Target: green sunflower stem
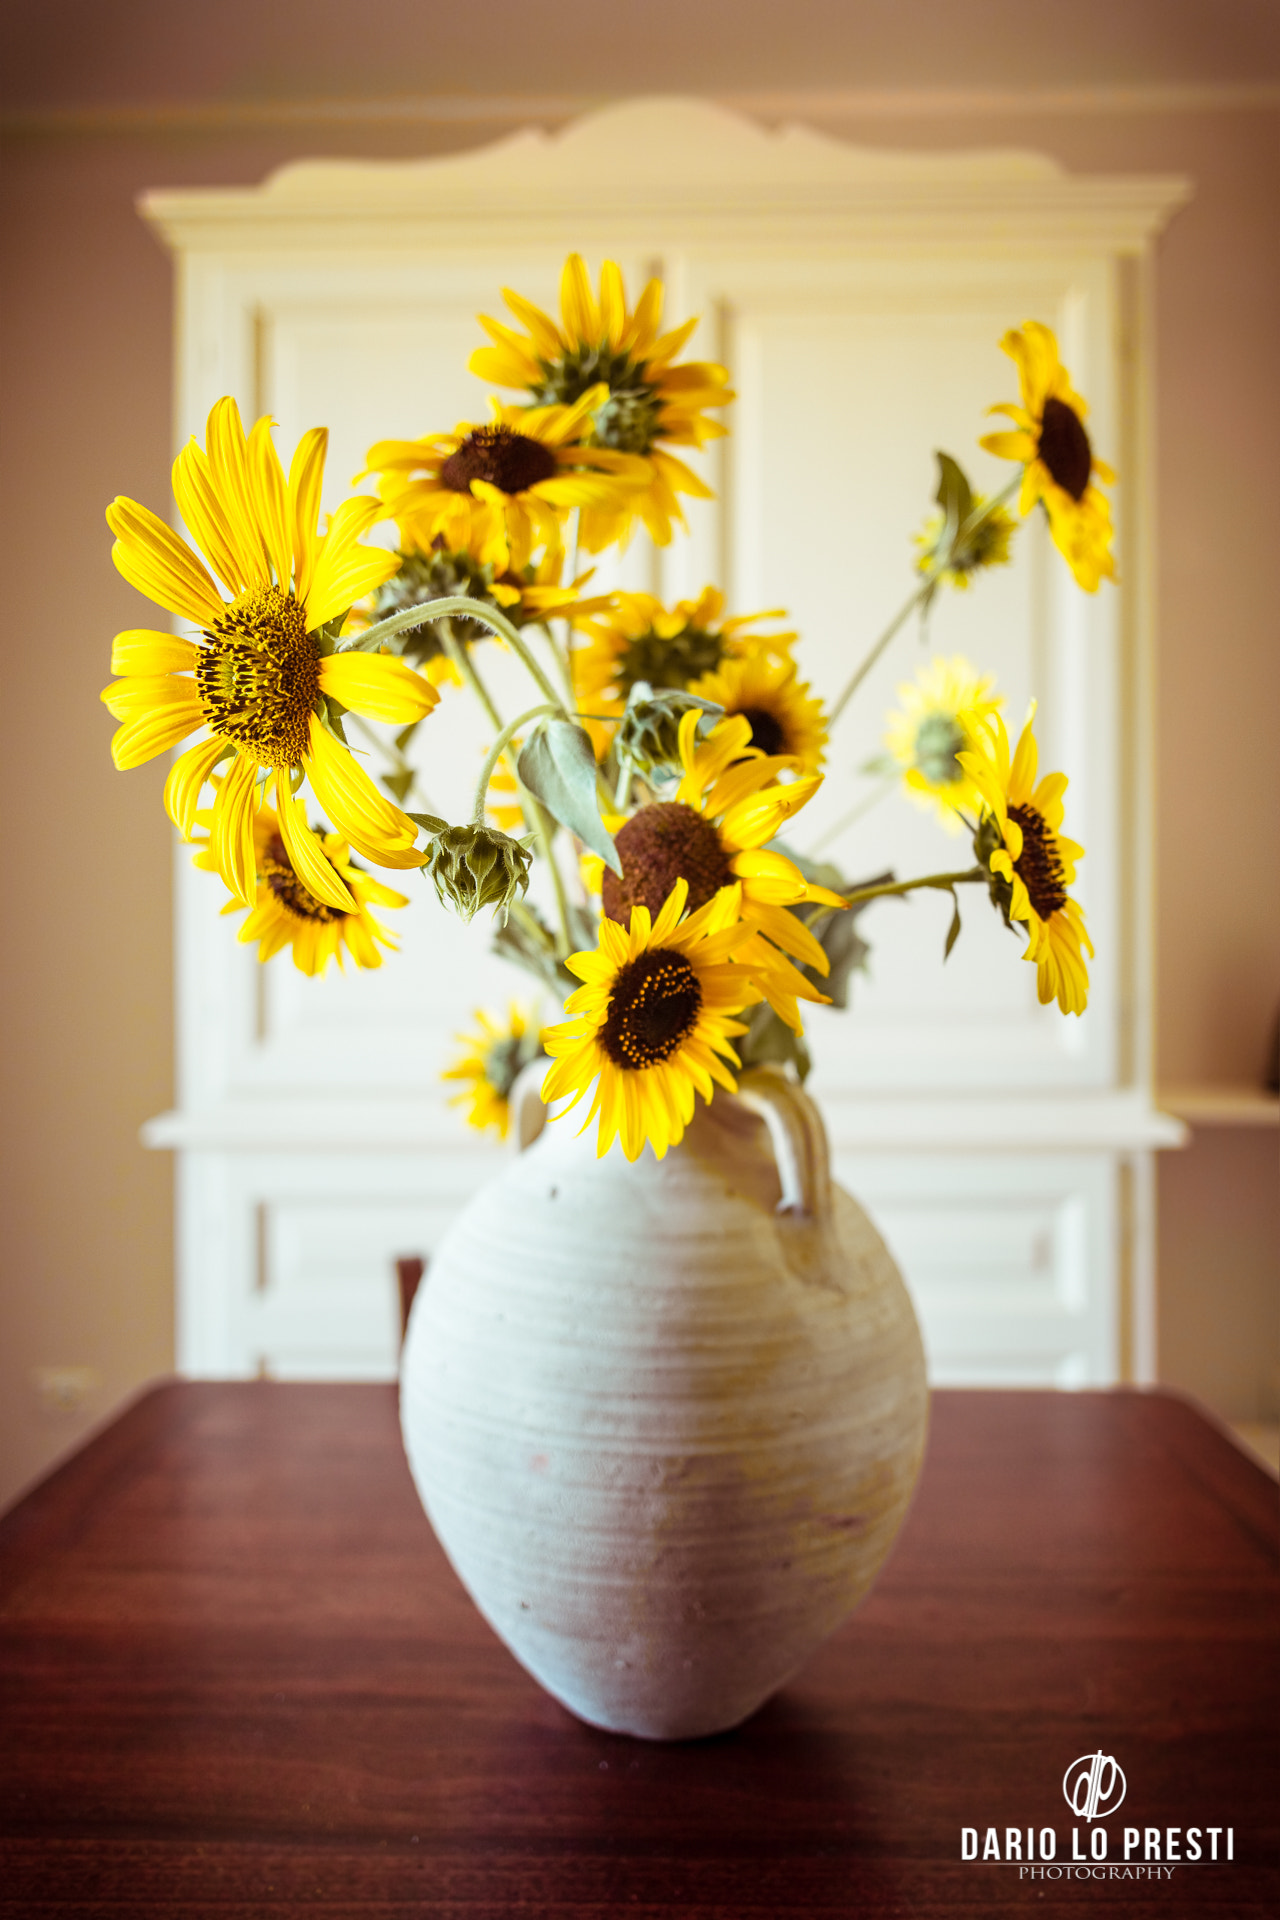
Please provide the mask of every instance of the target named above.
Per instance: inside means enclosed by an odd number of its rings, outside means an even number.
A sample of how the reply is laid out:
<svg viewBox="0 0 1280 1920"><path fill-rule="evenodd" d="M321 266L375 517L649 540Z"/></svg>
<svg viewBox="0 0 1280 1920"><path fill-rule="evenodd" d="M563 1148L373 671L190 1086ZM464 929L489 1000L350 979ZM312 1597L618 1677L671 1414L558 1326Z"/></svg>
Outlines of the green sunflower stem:
<svg viewBox="0 0 1280 1920"><path fill-rule="evenodd" d="M559 928L556 940L556 957L562 961L568 957L573 947L569 904L563 877L554 856L551 827L545 809L530 796L530 807L540 851L549 869L555 896Z"/></svg>
<svg viewBox="0 0 1280 1920"><path fill-rule="evenodd" d="M492 606L467 596L457 595L426 601L414 607L402 609L367 629L360 635L356 644L361 651L374 651L383 640L408 627L429 621L439 621L446 631L454 616L465 616L483 624L509 644L546 699L561 709L563 701L514 625Z"/></svg>
<svg viewBox="0 0 1280 1920"><path fill-rule="evenodd" d="M979 865L967 870L933 875L901 882L888 882L857 889L843 896L846 906L866 902L879 897L900 896L921 888L949 891L957 885L984 881L988 878L985 869Z"/></svg>
<svg viewBox="0 0 1280 1920"><path fill-rule="evenodd" d="M503 753L521 727L543 715L561 712L559 703L553 706L543 703L529 709L502 728L486 757L478 780L473 811L473 824L483 825L489 783Z"/></svg>
<svg viewBox="0 0 1280 1920"><path fill-rule="evenodd" d="M827 721L830 730L854 694L915 609L933 597L946 564L928 575L909 597L872 646L828 712ZM951 551L971 539L976 530L1014 495L1022 481L1020 472L1002 492L972 512L952 537Z"/></svg>
<svg viewBox="0 0 1280 1920"><path fill-rule="evenodd" d="M512 622L494 608L465 596L453 596L427 604L433 609L433 617L451 620L456 615L463 615L483 623L508 643L528 672L545 699L560 709L564 706L561 697L542 669L532 651Z"/></svg>
<svg viewBox="0 0 1280 1920"><path fill-rule="evenodd" d="M468 612L478 604L460 596L449 600L430 603L440 621L446 653L476 697L501 738L507 733L506 725L472 661L469 650L460 643L452 630L451 613L460 609ZM550 869L560 928L556 943L557 957L563 959L572 951L569 906L562 876L554 859L551 828L545 811L523 788L539 851ZM565 710L552 689L548 689L550 708L558 714ZM481 607L480 616L489 618Z"/></svg>
<svg viewBox="0 0 1280 1920"><path fill-rule="evenodd" d="M495 729L501 732L505 724L471 659L469 650L460 643L454 633L451 620L446 617L441 620L441 630L446 654L465 683L476 697Z"/></svg>

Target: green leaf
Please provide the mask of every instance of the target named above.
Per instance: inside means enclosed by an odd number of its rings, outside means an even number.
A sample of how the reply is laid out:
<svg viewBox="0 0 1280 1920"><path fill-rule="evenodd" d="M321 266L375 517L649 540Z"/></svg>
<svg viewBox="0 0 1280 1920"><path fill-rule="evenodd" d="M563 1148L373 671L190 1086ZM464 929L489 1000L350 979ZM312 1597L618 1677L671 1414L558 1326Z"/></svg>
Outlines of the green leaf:
<svg viewBox="0 0 1280 1920"><path fill-rule="evenodd" d="M342 613L312 632L310 636L319 657L326 657L334 653L339 636L350 609Z"/></svg>
<svg viewBox="0 0 1280 1920"><path fill-rule="evenodd" d="M413 785L415 776L411 768L407 770L381 775L382 783L398 804L402 805Z"/></svg>
<svg viewBox="0 0 1280 1920"><path fill-rule="evenodd" d="M449 822L441 817L429 814L410 812L406 815L431 836L437 835L448 829Z"/></svg>
<svg viewBox="0 0 1280 1920"><path fill-rule="evenodd" d="M947 541L948 549L957 530L968 519L973 507L973 496L970 484L959 464L948 454L938 449L935 454L939 470L939 482L935 498L942 510L949 534Z"/></svg>
<svg viewBox="0 0 1280 1920"><path fill-rule="evenodd" d="M543 805L557 822L569 830L620 876L623 870L614 842L603 823L597 800L597 765L588 733L568 720L552 719L542 721L518 754L517 775L524 787Z"/></svg>
<svg viewBox="0 0 1280 1920"><path fill-rule="evenodd" d="M944 951L944 962L949 956L961 932L962 928L958 894L953 887L951 891L953 902L953 914L946 940Z"/></svg>

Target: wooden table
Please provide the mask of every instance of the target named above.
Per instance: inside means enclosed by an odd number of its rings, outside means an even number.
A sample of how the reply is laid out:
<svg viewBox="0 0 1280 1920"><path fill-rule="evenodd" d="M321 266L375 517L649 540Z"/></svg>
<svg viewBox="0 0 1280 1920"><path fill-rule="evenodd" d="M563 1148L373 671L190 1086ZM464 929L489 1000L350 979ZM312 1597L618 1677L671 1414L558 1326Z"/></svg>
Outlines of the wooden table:
<svg viewBox="0 0 1280 1920"><path fill-rule="evenodd" d="M923 1483L899 1545L870 1599L795 1681L736 1733L669 1747L599 1733L574 1721L520 1670L473 1610L428 1531L401 1452L391 1387L188 1382L150 1392L0 1524L0 1914L35 1916L425 1916L763 1920L768 1916L980 1916L1073 1906L1128 1915L1276 1915L1277 1488L1186 1403L1146 1393L938 1393ZM1083 1852L1100 1828L1119 1867L1124 1827L1232 1829L1235 1858L1135 1880L1061 1877L1074 1826ZM1061 1785L1070 1762L1098 1751L1119 1760L1127 1797L1115 1817L1090 1823L1071 1815ZM963 1829L1056 1831L1058 1877L1032 1878L1023 1863L961 1858Z"/></svg>

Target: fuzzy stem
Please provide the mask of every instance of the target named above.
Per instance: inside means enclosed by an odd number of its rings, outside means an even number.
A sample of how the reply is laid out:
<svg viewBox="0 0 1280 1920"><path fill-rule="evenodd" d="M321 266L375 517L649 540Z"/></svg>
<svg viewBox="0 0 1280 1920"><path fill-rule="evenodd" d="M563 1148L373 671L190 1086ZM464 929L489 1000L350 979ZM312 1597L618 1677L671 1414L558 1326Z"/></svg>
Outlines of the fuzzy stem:
<svg viewBox="0 0 1280 1920"><path fill-rule="evenodd" d="M832 727L857 689L917 606L936 592L940 576L945 570L945 561L937 570L929 574L903 605L881 634L855 671L827 715L828 728ZM1020 484L1021 475L1017 475L1001 493L972 512L957 530L950 544L949 555L1010 499Z"/></svg>
<svg viewBox="0 0 1280 1920"><path fill-rule="evenodd" d="M382 640L407 627L429 621L440 621L443 627L456 615L463 615L486 626L510 645L546 699L559 707L562 703L559 696L515 626L495 608L468 596L458 595L427 601L414 608L403 609L372 626L360 635L356 645L360 651L374 651Z"/></svg>
<svg viewBox="0 0 1280 1920"><path fill-rule="evenodd" d="M467 649L457 639L453 631L451 619L445 618L441 622L441 626L445 650L451 662L477 699L494 727L500 732L505 724L478 673Z"/></svg>
<svg viewBox="0 0 1280 1920"><path fill-rule="evenodd" d="M979 865L965 871L937 874L902 882L878 884L857 889L843 897L847 906L881 897L900 896L920 888L929 888L948 891L958 884L973 883L986 880L986 870Z"/></svg>
<svg viewBox="0 0 1280 1920"><path fill-rule="evenodd" d="M489 783L503 752L520 728L539 716L560 711L558 704L553 707L546 704L541 704L527 710L503 728L487 754L478 781L473 809L473 824L482 825L484 821L485 804Z"/></svg>

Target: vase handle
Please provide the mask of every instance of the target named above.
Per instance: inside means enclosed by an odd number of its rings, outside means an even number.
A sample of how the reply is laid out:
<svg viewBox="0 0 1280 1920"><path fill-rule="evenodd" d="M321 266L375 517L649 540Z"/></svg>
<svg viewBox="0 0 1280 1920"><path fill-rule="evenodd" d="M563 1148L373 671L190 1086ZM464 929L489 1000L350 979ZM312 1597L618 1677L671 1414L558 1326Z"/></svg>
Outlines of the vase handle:
<svg viewBox="0 0 1280 1920"><path fill-rule="evenodd" d="M820 1112L796 1081L779 1068L763 1066L747 1070L739 1079L738 1096L742 1104L766 1121L782 1187L778 1212L820 1220L830 1217L832 1198L828 1142Z"/></svg>
<svg viewBox="0 0 1280 1920"><path fill-rule="evenodd" d="M510 1091L509 1102L511 1122L510 1139L517 1153L525 1151L541 1134L547 1122L548 1112L541 1098L541 1086L551 1063L544 1057L538 1057L521 1070Z"/></svg>

